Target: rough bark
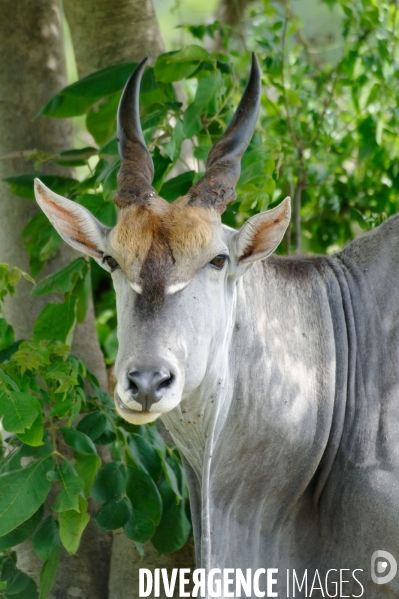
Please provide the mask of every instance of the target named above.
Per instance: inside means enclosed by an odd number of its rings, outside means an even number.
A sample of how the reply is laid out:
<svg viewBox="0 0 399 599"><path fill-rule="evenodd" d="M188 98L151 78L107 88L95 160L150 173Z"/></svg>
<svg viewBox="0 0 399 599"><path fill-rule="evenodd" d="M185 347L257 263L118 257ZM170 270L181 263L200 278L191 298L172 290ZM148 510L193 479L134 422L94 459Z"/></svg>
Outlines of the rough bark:
<svg viewBox="0 0 399 599"><path fill-rule="evenodd" d="M64 8L71 32L79 76L83 77L97 70L113 64L131 61L140 60L147 55L153 60L165 50L155 13L151 0L121 0L116 3L105 0L64 0Z"/></svg>
<svg viewBox="0 0 399 599"><path fill-rule="evenodd" d="M71 124L66 120L35 118L40 108L58 91L66 84L63 44L58 0L42 0L38 2L27 2L23 0L0 0L0 46L2 50L2 67L0 71L0 156L15 152L36 148L49 153L55 153L72 147ZM64 554L55 585L53 598L60 599L72 596L69 591L74 586L75 596L97 599L106 599L107 595L110 544L94 523L85 533L78 559ZM35 203L14 196L6 184L0 182L0 260L29 271L29 260L21 240L21 232L38 209ZM5 307L6 316L14 327L18 338L29 335L36 316L49 298L30 298L31 285L24 282L19 285L18 293ZM76 343L74 349L105 386L106 378L104 363L97 340L92 305L85 323L78 327L75 334ZM32 172L35 166L21 159L0 160L0 178ZM19 563L37 579L40 566L29 545L25 544L19 548ZM42 274L46 274L65 265L75 254L64 244L50 261ZM48 164L45 170L52 173L60 171Z"/></svg>
<svg viewBox="0 0 399 599"><path fill-rule="evenodd" d="M145 568L149 569L153 572L155 568L167 568L169 580L172 568L189 568L193 571L194 555L194 546L191 538L184 547L174 554L158 556L156 551L152 545L148 542L144 547L145 555L142 562L134 544L126 537L122 531L116 531L114 534L114 542L115 548L112 553L109 595L110 599L136 599L139 595L139 568ZM179 592L178 579L173 596L176 599L180 597ZM160 599L166 599L163 586L161 583L160 588ZM187 586L186 591L190 588ZM149 596L154 596L153 593Z"/></svg>
<svg viewBox="0 0 399 599"><path fill-rule="evenodd" d="M244 16L246 7L255 0L220 0L216 15L219 20L224 24L231 27L234 31L235 28L239 33L241 30L241 21Z"/></svg>

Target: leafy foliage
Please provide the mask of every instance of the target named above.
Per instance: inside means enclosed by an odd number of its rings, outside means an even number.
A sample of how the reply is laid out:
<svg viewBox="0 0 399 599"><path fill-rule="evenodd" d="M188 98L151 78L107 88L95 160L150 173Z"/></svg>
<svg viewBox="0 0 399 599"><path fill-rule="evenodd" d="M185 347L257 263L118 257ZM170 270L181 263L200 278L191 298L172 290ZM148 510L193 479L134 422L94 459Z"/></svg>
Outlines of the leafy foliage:
<svg viewBox="0 0 399 599"><path fill-rule="evenodd" d="M49 594L57 568L61 544L70 553L76 553L90 517L87 504L90 498L99 505L95 520L102 530L112 530L122 527L142 553L142 545L153 538L162 522L163 502L160 489L171 478L164 475L164 469L181 469L179 458L171 448L167 447L154 426L149 433L147 428L126 424L116 413L111 397L100 389L96 380L70 351L63 334L55 325L59 340L51 340L49 335L38 335L39 325L48 321L43 315L49 307L67 307L76 293L76 287L87 276L88 264L84 259L78 259L34 287L33 294L63 292L64 303L47 305L36 321L33 338L15 346L11 327L3 325L12 349L0 363L0 415L6 436L5 451L0 464L0 583L10 596L45 598ZM12 547L30 537L34 551L43 561L39 592L33 580L16 568ZM179 522L174 533L157 546L160 553L174 551L184 544L190 532L190 525L186 518L183 528ZM97 448L108 445L114 462L103 464ZM183 487L175 487L169 489L176 503L185 506L187 499L182 500ZM14 291L9 278L4 276L2 289ZM89 396L85 389L88 381L95 395ZM134 456L130 445L140 448ZM76 310L73 314L73 326L78 318ZM13 285L21 274L10 279ZM157 467L149 467L156 459Z"/></svg>
<svg viewBox="0 0 399 599"><path fill-rule="evenodd" d="M44 599L50 592L62 546L75 554L89 520L88 499L97 503L96 521L102 530L121 528L142 553L142 544L150 540L160 554L175 551L185 543L192 527L187 516L188 494L180 459L175 449L166 446L153 424L141 427L127 424L117 416L110 396L99 388L96 380L70 351L75 324L84 320L93 286L99 339L108 364L113 364L117 351L115 298L108 278L95 262L80 258L40 282L33 288L32 295L50 294L51 300L36 319L32 338L15 342L13 330L2 317L0 321L0 414L6 434L0 464L0 591L7 597ZM290 194L294 201L294 220L279 251L333 252L356 235L397 211L399 184L399 113L395 107L398 94L396 4L371 0L324 0L329 9L340 12L342 23L342 48L332 64L321 58L306 36L289 3L264 0L254 5L248 19L247 46L255 50L262 64L264 91L258 128L243 159L236 201L229 205L223 217L225 224L236 226ZM209 149L225 129L240 98L248 74L249 54L238 51L232 34L218 22L209 25L185 26L200 43L212 37L219 42L223 52L210 52L198 43L161 55L143 77L140 100L143 132L155 165L154 186L168 202L184 195L204 170ZM105 68L61 90L42 110L40 115L53 118L83 116L94 144L80 149L67 149L54 157L39 151L35 156L38 166L47 161L66 166L86 166L86 178L39 175L51 189L83 205L108 226L114 226L117 216L113 200L119 163L115 133L116 111L122 89L135 66L134 62ZM38 215L26 226L22 238L29 254L32 275L36 277L62 241L43 214ZM43 563L39 591L31 578L17 569L13 547L28 538ZM0 264L0 303L8 293L12 295L21 276L34 281L16 268ZM6 179L15 194L33 200L33 179L38 173ZM107 445L114 461L103 464L99 449ZM186 110L174 88L178 81L187 104Z"/></svg>

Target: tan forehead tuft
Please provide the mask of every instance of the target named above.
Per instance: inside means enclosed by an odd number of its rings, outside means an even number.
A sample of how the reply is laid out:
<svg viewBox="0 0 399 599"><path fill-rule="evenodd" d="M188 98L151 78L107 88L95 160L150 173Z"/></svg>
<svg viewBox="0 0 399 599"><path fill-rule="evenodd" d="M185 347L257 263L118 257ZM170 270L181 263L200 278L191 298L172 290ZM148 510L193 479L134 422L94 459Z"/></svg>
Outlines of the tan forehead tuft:
<svg viewBox="0 0 399 599"><path fill-rule="evenodd" d="M211 243L213 227L216 215L212 209L186 205L183 197L172 204L158 198L148 206L130 206L121 210L118 221L112 236L112 244L119 255L129 259L139 259L144 260L151 247L158 253L162 253L166 247L170 249L175 259L184 256L195 256L199 251L203 250Z"/></svg>

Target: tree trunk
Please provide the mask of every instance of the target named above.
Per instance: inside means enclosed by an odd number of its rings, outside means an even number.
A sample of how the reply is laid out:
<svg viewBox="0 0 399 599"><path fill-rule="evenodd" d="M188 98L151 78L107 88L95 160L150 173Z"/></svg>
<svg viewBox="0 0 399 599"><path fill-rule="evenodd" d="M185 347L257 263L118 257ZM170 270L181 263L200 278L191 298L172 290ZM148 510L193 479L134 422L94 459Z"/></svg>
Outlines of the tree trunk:
<svg viewBox="0 0 399 599"><path fill-rule="evenodd" d="M220 2L216 14L217 18L224 24L239 32L239 35L241 35L241 23L244 16L246 7L255 0L220 0Z"/></svg>
<svg viewBox="0 0 399 599"><path fill-rule="evenodd" d="M142 562L134 545L122 532L118 531L114 534L115 548L112 553L110 578L109 599L137 599L139 596L139 568L145 568L149 569L153 572L155 568L166 568L168 571L168 579L171 580L171 572L173 568L188 568L192 571L194 567L194 546L191 538L184 547L175 553L167 555L158 556L156 551L152 545L148 542L144 547L145 554ZM179 591L179 580L178 577L174 592L173 598L176 599L180 598ZM160 599L167 599L162 584L160 586ZM150 596L154 597L154 589ZM185 592L189 591L188 585Z"/></svg>
<svg viewBox="0 0 399 599"><path fill-rule="evenodd" d="M107 0L64 0L64 8L71 32L79 76L83 77L95 71L113 64L138 60L148 56L153 60L165 50L158 24L151 0L121 0L116 4Z"/></svg>
<svg viewBox="0 0 399 599"><path fill-rule="evenodd" d="M39 109L66 84L65 65L59 4L57 0L42 0L38 2L27 2L23 0L0 0L0 46L2 50L2 67L0 71L0 156L24 150L39 149L52 154L72 147L71 124L67 120L36 118ZM63 556L54 587L53 598L62 599L72 596L91 599L106 599L109 569L110 543L93 522L86 531L78 557ZM14 196L6 184L0 182L0 260L29 271L29 260L21 240L22 230L39 209L35 203ZM31 298L30 293L32 285L24 281L18 285L18 294L5 305L5 315L14 327L18 338L29 336L36 316L49 299L45 297ZM75 335L74 350L97 376L105 388L107 380L103 358L99 347L95 329L93 311L91 305L86 322L78 326ZM0 160L0 178L32 172L35 166L21 159ZM19 563L37 579L39 572L40 562L26 542L19 549ZM43 275L63 267L75 254L64 243L56 254L45 267ZM45 170L50 173L66 173L51 165L46 165Z"/></svg>

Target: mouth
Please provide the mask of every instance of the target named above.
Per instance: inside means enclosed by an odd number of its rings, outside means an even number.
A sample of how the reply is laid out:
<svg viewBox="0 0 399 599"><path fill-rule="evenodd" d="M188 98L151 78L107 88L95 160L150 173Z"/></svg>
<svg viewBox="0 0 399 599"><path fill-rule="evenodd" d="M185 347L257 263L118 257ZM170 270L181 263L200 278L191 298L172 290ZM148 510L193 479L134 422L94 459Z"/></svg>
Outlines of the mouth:
<svg viewBox="0 0 399 599"><path fill-rule="evenodd" d="M114 395L115 406L120 416L127 421L133 424L138 425L146 424L155 420L160 416L160 413L133 409L123 402L118 393L116 391Z"/></svg>
<svg viewBox="0 0 399 599"><path fill-rule="evenodd" d="M117 402L120 409L129 411L130 412L143 415L146 414L150 414L150 412L149 411L139 410L134 409L126 405L121 399L118 393L116 392L115 394L115 398Z"/></svg>

